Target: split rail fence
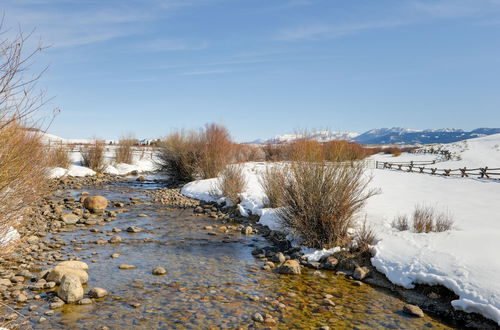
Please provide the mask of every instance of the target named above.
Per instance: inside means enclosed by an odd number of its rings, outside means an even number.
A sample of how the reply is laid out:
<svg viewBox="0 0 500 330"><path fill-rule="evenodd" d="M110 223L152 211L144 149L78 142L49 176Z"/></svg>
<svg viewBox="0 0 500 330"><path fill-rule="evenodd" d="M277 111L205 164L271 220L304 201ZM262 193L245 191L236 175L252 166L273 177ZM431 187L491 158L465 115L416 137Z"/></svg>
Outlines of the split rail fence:
<svg viewBox="0 0 500 330"><path fill-rule="evenodd" d="M428 165L436 164L436 161L422 161L400 162L399 163L393 162L383 162L377 161L375 168L380 169L386 169L417 173L451 177L451 176L460 177L473 177L485 179L491 179L500 180L500 168L491 168L487 167L473 168L443 169L425 166Z"/></svg>

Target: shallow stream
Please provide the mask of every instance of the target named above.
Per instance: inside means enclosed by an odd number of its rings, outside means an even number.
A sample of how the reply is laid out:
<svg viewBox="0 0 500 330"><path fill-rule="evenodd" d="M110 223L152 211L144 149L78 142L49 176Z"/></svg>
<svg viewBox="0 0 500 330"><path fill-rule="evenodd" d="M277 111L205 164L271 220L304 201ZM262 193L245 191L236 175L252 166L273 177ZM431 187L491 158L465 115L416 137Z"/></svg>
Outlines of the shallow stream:
<svg viewBox="0 0 500 330"><path fill-rule="evenodd" d="M322 326L333 328L392 328L397 329L450 328L441 321L429 317L415 318L402 313L403 302L388 291L366 285L356 286L354 282L332 272L304 269L302 276L282 275L260 269L263 263L253 257L250 251L270 244L260 236L245 236L236 231L226 234L208 235L203 226L220 225L220 221L194 215L192 209L177 209L151 202L145 191L157 187L153 184L132 182L113 184L97 190L85 190L93 194L103 195L110 200L128 202L132 196L142 199L138 204L126 207L131 211L119 214L116 220L103 226L83 227L57 235L68 244L63 249L69 253L74 253L89 265L90 280L86 288L103 287L111 294L88 305L66 305L43 323L32 324L34 328L97 329L107 325L110 329L227 328L275 327L280 329L297 328L316 329ZM264 316L269 313L276 324L255 323L251 317L257 312ZM118 235L124 240L119 244L96 245L95 240L106 240L113 235ZM154 276L151 269L162 265L167 271L166 275ZM144 229L139 233L129 233L124 230L131 225ZM137 269L118 270L120 264L133 264ZM120 233L111 233L113 226L122 229ZM330 294L334 306L323 299ZM111 258L111 253L120 253L119 258ZM91 232L90 228L99 228L100 233ZM80 191L73 191L74 196L79 196Z"/></svg>

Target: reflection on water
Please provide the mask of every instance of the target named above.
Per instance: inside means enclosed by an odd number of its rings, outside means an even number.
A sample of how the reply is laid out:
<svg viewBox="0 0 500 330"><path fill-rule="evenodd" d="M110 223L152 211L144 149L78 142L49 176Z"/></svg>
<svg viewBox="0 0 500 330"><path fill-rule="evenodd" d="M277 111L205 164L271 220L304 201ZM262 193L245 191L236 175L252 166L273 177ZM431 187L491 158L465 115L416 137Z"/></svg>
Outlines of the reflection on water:
<svg viewBox="0 0 500 330"><path fill-rule="evenodd" d="M106 326L112 329L137 328L220 328L273 326L279 328L316 328L327 325L331 328L448 328L444 324L430 318L412 318L401 313L403 302L386 292L366 285L359 287L343 277L324 271L304 270L303 276L284 276L261 270L261 264L251 256L252 248L266 246L266 240L256 236L246 237L237 233L209 236L203 226L217 224L217 221L193 216L191 210L172 209L165 206L148 203L147 198L145 203L129 206L130 212L118 215L117 220L100 227L102 233L92 233L86 228L59 234L67 242L73 240L83 249L76 254L90 265L88 289L95 286L106 288L111 295L87 306L68 305L59 310L44 323L34 324L34 328L48 328L94 329ZM145 197L137 184L133 186L113 185L99 191L91 191L105 196L112 200L126 200L130 197ZM121 244L95 245L93 241L109 238L113 226L123 230L118 235L124 240ZM272 321L267 324L257 324L251 319L255 312L272 315ZM167 275L153 276L150 271L158 265L167 269ZM124 229L131 225L139 226L144 230L139 233L128 233ZM123 263L135 265L137 269L119 270L118 266ZM111 253L120 253L120 258L110 258ZM146 213L149 217L137 217ZM71 244L66 248L73 252Z"/></svg>

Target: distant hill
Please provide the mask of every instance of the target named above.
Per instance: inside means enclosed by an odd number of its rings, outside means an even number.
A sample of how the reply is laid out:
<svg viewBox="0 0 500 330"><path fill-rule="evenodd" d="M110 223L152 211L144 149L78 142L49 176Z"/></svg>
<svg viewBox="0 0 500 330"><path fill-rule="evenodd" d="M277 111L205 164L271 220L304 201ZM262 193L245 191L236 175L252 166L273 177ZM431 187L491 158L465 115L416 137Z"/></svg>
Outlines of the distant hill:
<svg viewBox="0 0 500 330"><path fill-rule="evenodd" d="M357 142L363 144L403 144L412 145L442 143L448 143L500 133L500 128L480 128L469 131L465 131L461 129L432 129L418 130L396 127L388 128L373 129L361 134L350 132L347 133L322 131L311 133L310 137L318 141L324 142L332 140L339 139ZM302 135L292 134L278 135L274 138L265 140L261 139L249 142L255 144L289 142L302 137Z"/></svg>

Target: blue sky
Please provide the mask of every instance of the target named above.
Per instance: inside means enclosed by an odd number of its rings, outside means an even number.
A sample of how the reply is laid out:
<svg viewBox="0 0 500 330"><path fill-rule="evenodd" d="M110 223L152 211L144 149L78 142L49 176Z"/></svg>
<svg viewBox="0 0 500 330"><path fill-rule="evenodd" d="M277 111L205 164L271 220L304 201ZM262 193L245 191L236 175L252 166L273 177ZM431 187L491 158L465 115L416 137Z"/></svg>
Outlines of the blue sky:
<svg viewBox="0 0 500 330"><path fill-rule="evenodd" d="M51 133L70 138L90 137L115 138L132 131L138 137L160 137L177 128L194 128L209 122L223 123L229 128L236 140L243 141L270 137L300 129L324 129L360 132L373 128L399 126L413 128L470 128L500 126L500 0L183 0L1 0L7 26L21 26L26 31L36 28L33 40L40 38L51 47L38 57L34 70L47 64L50 68L39 83L53 97L48 109L58 107L62 111L50 128Z"/></svg>

